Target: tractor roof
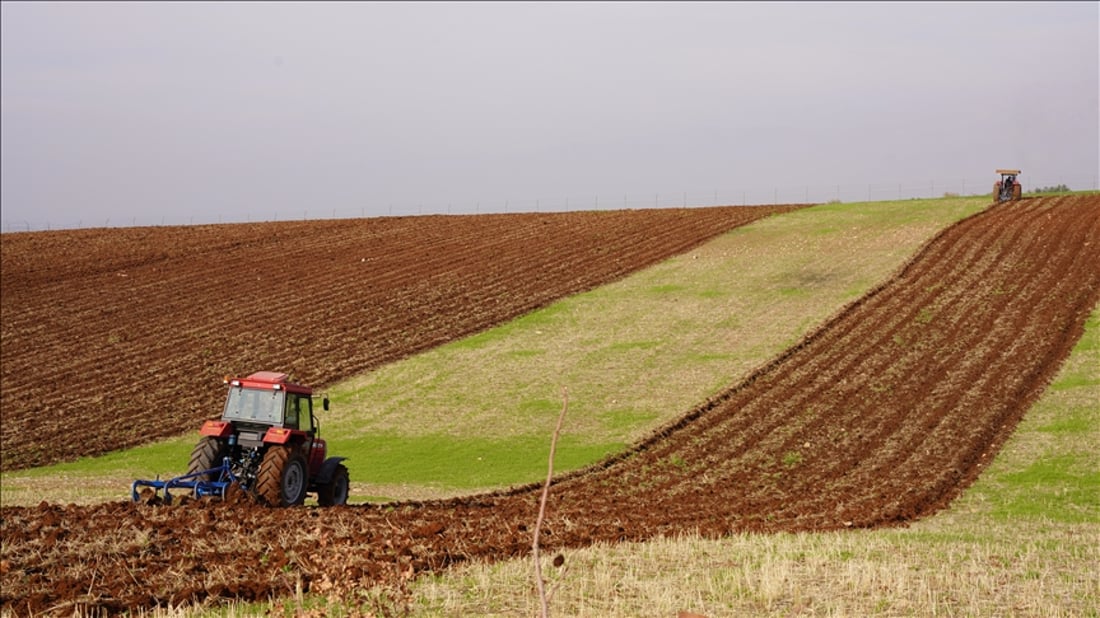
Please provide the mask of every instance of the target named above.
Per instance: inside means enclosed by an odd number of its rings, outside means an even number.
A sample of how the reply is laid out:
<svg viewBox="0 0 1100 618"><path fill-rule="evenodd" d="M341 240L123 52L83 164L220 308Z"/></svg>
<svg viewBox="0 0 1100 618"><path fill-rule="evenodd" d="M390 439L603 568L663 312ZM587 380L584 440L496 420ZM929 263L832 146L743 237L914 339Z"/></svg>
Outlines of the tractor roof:
<svg viewBox="0 0 1100 618"><path fill-rule="evenodd" d="M301 394L312 395L312 391L310 387L290 382L288 374L268 371L258 371L244 378L225 378L226 383L246 388L279 389Z"/></svg>
<svg viewBox="0 0 1100 618"><path fill-rule="evenodd" d="M1017 175L1021 173L1021 170L1005 169L997 169L995 173L1002 174L1006 174Z"/></svg>

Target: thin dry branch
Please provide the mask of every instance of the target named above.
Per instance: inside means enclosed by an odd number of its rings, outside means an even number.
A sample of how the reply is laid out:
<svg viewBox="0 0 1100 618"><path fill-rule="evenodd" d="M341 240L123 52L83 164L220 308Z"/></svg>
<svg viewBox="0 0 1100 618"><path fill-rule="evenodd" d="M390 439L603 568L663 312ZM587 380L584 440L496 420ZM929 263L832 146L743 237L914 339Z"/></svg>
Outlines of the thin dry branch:
<svg viewBox="0 0 1100 618"><path fill-rule="evenodd" d="M547 477L541 494L539 511L534 530L532 547L536 582L540 603L540 617L545 618L549 616L548 599L545 589L545 582L543 578L540 559L540 537L541 527L544 520L547 501L553 473L553 469L556 447L563 421L568 405L568 389L562 388L563 404L552 438L549 456Z"/></svg>

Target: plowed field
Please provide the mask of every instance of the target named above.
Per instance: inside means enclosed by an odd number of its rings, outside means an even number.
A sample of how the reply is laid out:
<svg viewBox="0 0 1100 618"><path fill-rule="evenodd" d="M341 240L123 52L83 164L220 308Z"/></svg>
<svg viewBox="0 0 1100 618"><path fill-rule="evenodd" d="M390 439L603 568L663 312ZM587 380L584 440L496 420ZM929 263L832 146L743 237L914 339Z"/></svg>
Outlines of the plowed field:
<svg viewBox="0 0 1100 618"><path fill-rule="evenodd" d="M0 336L1 469L14 470L110 451L193 430L204 419L220 415L222 391L210 385L226 374L245 374L260 368L277 368L310 385L322 386L497 324L566 296L599 286L691 248L737 226L801 206L769 206L530 214L416 217L206 226L56 231L4 235L0 250L2 329Z"/></svg>
<svg viewBox="0 0 1100 618"><path fill-rule="evenodd" d="M559 478L552 489L543 545L545 550L695 531L711 537L738 531L821 530L895 525L936 511L975 479L1049 381L1081 333L1089 310L1100 300L1100 195L1025 200L993 207L944 230L894 276L765 367L622 456ZM316 590L375 584L473 559L503 559L528 554L540 488L532 486L511 491L435 502L319 509L269 510L249 505L193 504L169 507L121 502L84 507L51 505L2 509L2 604L19 612L72 608L73 603L114 610L225 597L253 599L291 593L297 583Z"/></svg>

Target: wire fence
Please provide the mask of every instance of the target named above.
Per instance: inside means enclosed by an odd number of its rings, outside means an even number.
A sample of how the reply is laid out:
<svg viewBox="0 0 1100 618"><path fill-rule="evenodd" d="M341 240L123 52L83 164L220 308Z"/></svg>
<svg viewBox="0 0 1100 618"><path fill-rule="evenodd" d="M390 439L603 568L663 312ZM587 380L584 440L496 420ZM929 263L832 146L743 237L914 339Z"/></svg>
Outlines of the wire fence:
<svg viewBox="0 0 1100 618"><path fill-rule="evenodd" d="M923 199L956 196L991 195L996 177L982 179L913 180L859 184L808 185L765 188L719 189L669 192L580 195L552 198L500 199L492 201L442 202L409 202L363 205L357 207L309 208L265 211L244 209L232 214L181 214L177 209L169 214L145 214L111 218L79 217L58 221L2 218L0 229L3 233L101 227L139 227L378 217L456 214L473 214L695 207L737 205L768 205L794 203L826 203ZM1064 187L1074 191L1100 189L1100 174L1090 177L1066 177L1031 179L1019 178L1025 195L1041 189Z"/></svg>

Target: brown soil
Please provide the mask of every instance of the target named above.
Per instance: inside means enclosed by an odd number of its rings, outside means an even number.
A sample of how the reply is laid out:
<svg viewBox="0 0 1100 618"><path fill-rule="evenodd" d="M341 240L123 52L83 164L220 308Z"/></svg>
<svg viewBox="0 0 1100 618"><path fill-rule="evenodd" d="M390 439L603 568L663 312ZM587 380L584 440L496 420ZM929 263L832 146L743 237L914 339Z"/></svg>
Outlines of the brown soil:
<svg viewBox="0 0 1100 618"><path fill-rule="evenodd" d="M700 244L735 227L801 206L767 206L574 212L570 213L415 217L180 227L81 230L4 234L0 246L0 276L3 280L0 387L0 470L14 470L103 453L186 432L221 413L220 389L210 387L224 376L273 367L318 388L440 344L488 328L567 296L602 285Z"/></svg>
<svg viewBox="0 0 1100 618"><path fill-rule="evenodd" d="M941 232L897 274L762 369L625 454L559 478L551 490L542 551L690 532L716 537L738 531L823 530L898 525L940 509L979 475L1047 384L1083 330L1084 321L1100 295L1100 194L1023 200L996 205ZM88 506L45 505L0 510L2 606L20 613L72 610L73 605L113 610L228 598L261 599L292 594L296 585L322 592L400 583L411 576L471 560L497 560L529 555L540 487L530 486L510 491L433 502L317 509L267 509L246 504L195 503L169 507L121 502Z"/></svg>

